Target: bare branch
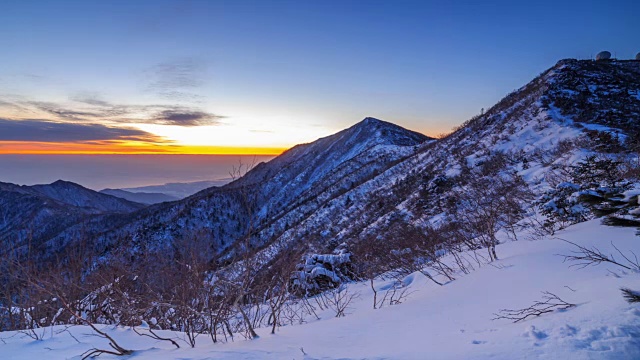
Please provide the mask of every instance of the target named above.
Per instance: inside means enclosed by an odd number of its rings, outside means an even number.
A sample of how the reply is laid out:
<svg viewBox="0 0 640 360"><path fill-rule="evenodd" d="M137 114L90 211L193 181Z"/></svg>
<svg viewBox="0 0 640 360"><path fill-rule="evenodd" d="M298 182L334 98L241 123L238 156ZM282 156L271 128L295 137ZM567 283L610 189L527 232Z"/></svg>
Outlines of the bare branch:
<svg viewBox="0 0 640 360"><path fill-rule="evenodd" d="M621 290L623 294L623 296L628 303L640 303L640 293L639 291L635 291L628 288L621 288Z"/></svg>
<svg viewBox="0 0 640 360"><path fill-rule="evenodd" d="M558 255L564 257L564 261L574 262L569 266L572 267L585 268L585 267L598 265L602 263L609 263L624 268L628 270L637 272L640 271L640 264L635 253L631 252L635 259L635 261L626 256L612 243L611 244L621 256L625 259L624 263L616 260L612 254L607 255L595 247L587 248L567 240L559 239L576 247L578 250L571 251L572 255L564 255L560 254Z"/></svg>
<svg viewBox="0 0 640 360"><path fill-rule="evenodd" d="M494 315L495 317L491 320L506 319L511 320L515 323L526 319L529 317L535 317L558 310L565 310L576 306L575 304L569 303L563 300L556 295L547 291L543 292L543 299L537 301L531 306L526 308L513 310L511 309L503 309Z"/></svg>
<svg viewBox="0 0 640 360"><path fill-rule="evenodd" d="M168 341L172 343L176 348L180 348L179 344L177 342L170 338L165 338L160 336L151 329L150 328L146 329L149 333L140 332L136 327L132 327L133 330L137 335L142 336L146 336L157 340Z"/></svg>

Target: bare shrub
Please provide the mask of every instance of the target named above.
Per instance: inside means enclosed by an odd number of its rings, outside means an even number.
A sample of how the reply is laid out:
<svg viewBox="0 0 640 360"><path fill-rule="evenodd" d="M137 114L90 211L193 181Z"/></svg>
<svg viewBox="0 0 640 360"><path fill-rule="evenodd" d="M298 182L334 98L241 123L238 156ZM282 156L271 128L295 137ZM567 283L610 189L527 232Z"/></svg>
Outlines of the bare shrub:
<svg viewBox="0 0 640 360"><path fill-rule="evenodd" d="M495 248L498 243L497 234L500 229L521 219L525 213L523 205L532 199L532 194L522 178L514 174L501 174L491 177L471 178L468 183L454 190L452 196L456 199L452 203L451 214L454 220L457 237L468 245L471 250L480 247L487 249L490 261L498 260Z"/></svg>
<svg viewBox="0 0 640 360"><path fill-rule="evenodd" d="M621 251L611 242L612 247L614 248L623 260L616 260L613 254L606 254L594 247L588 248L566 240L560 239L574 246L578 250L572 250L570 255L559 255L563 257L565 262L572 262L571 267L585 268L585 267L598 265L602 263L608 263L636 272L640 272L640 262L633 251L629 251L630 255L626 255Z"/></svg>
<svg viewBox="0 0 640 360"><path fill-rule="evenodd" d="M412 292L410 291L408 286L407 286L401 281L396 280L385 290L381 299L377 300L377 295L374 299L374 309L383 307L387 305L391 306L396 305L403 303Z"/></svg>
<svg viewBox="0 0 640 360"><path fill-rule="evenodd" d="M569 303L563 300L556 295L548 291L544 291L542 300L535 301L531 306L526 308L513 310L509 309L503 309L498 312L492 320L505 319L511 320L515 323L522 321L530 317L535 317L558 310L565 310L576 306L575 304Z"/></svg>
<svg viewBox="0 0 640 360"><path fill-rule="evenodd" d="M626 255L611 242L612 246L623 260L616 260L613 254L605 254L596 247L588 248L566 240L562 240L572 245L578 250L574 250L568 255L561 255L565 261L574 262L570 265L582 268L598 265L604 263L612 264L630 271L640 272L640 262L635 254L632 250ZM640 293L636 291L626 288L621 288L622 295L628 303L633 303L640 302Z"/></svg>
<svg viewBox="0 0 640 360"><path fill-rule="evenodd" d="M328 308L335 312L335 317L343 317L347 315L347 310L351 309L351 303L356 299L360 297L359 293L350 291L346 285L343 285L338 288L323 292L316 298L319 304L322 304L323 308Z"/></svg>

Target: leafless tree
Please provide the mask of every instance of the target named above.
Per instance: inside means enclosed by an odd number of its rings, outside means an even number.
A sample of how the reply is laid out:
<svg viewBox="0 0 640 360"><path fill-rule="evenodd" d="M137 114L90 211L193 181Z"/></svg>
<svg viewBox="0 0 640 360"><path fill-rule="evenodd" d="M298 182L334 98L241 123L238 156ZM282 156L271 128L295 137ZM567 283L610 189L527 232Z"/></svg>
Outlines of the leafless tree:
<svg viewBox="0 0 640 360"><path fill-rule="evenodd" d="M108 354L121 356L133 353L133 350L127 349L122 346L111 336L106 332L102 330L87 316L83 314L85 309L82 301L78 301L82 288L80 284L69 282L74 280L60 271L56 272L49 269L46 273L22 272L24 278L22 279L28 286L38 290L42 293L48 295L51 300L50 304L54 304L59 308L56 312L55 318L66 316L64 322L80 324L90 327L97 336L106 339L111 349L102 349L94 348L89 350L83 354L83 359L100 355L101 354Z"/></svg>
<svg viewBox="0 0 640 360"><path fill-rule="evenodd" d="M477 244L487 249L490 261L497 260L496 246L498 242L496 235L500 229L521 219L524 214L523 204L532 198L531 192L525 182L518 176L514 174L499 174L495 176L471 178L468 183L456 189L453 193L456 200L452 210L453 219L459 231L458 236L473 249Z"/></svg>
<svg viewBox="0 0 640 360"><path fill-rule="evenodd" d="M440 246L444 240L440 237L438 232L433 229L422 230L404 220L395 220L389 229L390 239L380 240L373 236L357 243L353 247L354 256L358 263L357 270L361 277L372 280L376 276L384 274L389 277L400 278L417 271L438 285L444 285L438 280L431 274L430 270L446 277L449 281L454 280L453 271L449 266L441 261L439 251Z"/></svg>
<svg viewBox="0 0 640 360"><path fill-rule="evenodd" d="M329 308L335 312L335 317L343 317L347 315L347 310L351 309L351 303L356 299L360 297L359 293L350 291L346 285L339 286L340 287L326 291L316 297L318 303L324 305L325 308Z"/></svg>
<svg viewBox="0 0 640 360"><path fill-rule="evenodd" d="M269 315L267 324L271 326L271 333L274 334L277 327L282 325L283 319L282 313L287 302L292 300L293 298L289 291L291 275L296 268L297 259L301 258L301 253L291 248L281 250L279 255L268 267L263 278L259 283L261 284L259 291L263 293L265 301L269 308Z"/></svg>

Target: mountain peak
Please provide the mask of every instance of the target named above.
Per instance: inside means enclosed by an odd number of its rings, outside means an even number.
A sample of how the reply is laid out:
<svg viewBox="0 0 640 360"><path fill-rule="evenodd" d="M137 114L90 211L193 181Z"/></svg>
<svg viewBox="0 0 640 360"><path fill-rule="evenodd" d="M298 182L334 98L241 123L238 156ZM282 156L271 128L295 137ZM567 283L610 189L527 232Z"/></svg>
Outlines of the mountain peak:
<svg viewBox="0 0 640 360"><path fill-rule="evenodd" d="M407 129L395 124L372 117L365 117L364 119L347 129L334 135L338 136L342 134L350 134L359 138L356 142L386 145L391 145L410 146L419 144L432 139L423 134Z"/></svg>
<svg viewBox="0 0 640 360"><path fill-rule="evenodd" d="M359 123L366 124L373 124L384 123L388 123L386 122L381 120L373 117L366 117Z"/></svg>
<svg viewBox="0 0 640 360"><path fill-rule="evenodd" d="M386 127L402 129L406 131L410 131L390 122L385 121L372 117L365 117L364 119L352 126L352 128L362 128L360 127L373 128Z"/></svg>
<svg viewBox="0 0 640 360"><path fill-rule="evenodd" d="M84 187L76 183L60 179L48 185L50 186L57 187L71 188L69 187L80 188L84 188Z"/></svg>
<svg viewBox="0 0 640 360"><path fill-rule="evenodd" d="M73 182L62 180L58 180L50 184L36 185L25 187L38 194L65 204L81 208L90 213L113 212L118 212L127 213L144 207L144 205L108 195L100 193Z"/></svg>

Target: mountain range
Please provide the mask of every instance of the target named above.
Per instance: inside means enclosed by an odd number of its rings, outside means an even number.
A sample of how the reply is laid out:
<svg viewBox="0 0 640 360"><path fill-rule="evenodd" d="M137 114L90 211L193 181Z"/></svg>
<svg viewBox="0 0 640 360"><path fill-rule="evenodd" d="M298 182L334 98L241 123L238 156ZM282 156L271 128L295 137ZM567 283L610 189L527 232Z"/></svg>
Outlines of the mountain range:
<svg viewBox="0 0 640 360"><path fill-rule="evenodd" d="M45 260L69 244L80 241L89 242L96 254L107 257L116 248L134 253L148 251L171 251L177 239L204 238L213 252L230 258L241 247L248 245L274 259L283 249L293 246L304 248L306 252L329 252L342 243L352 243L372 236L381 239L394 236L394 224L409 224L418 228L441 222L448 191L491 169L492 164L521 176L537 196L554 185L546 174L557 165L574 162L588 153L618 153L637 148L640 140L640 61L599 61L567 59L561 61L481 114L472 118L443 138L434 139L387 122L369 117L347 129L308 144L297 145L269 162L258 164L226 185L204 189L184 199L148 206L107 195L111 194L148 203L158 202L157 195L149 201L113 190L98 193L67 182L27 187L8 184L0 185L1 220L0 239L17 247L29 246L32 255Z"/></svg>
<svg viewBox="0 0 640 360"><path fill-rule="evenodd" d="M0 183L0 240L10 248L25 246L29 244L36 244L41 239L49 237L86 220L99 215L107 218L117 214L126 214L142 209L144 205L108 195L99 193L74 183L60 180L48 185L23 186L6 183Z"/></svg>

